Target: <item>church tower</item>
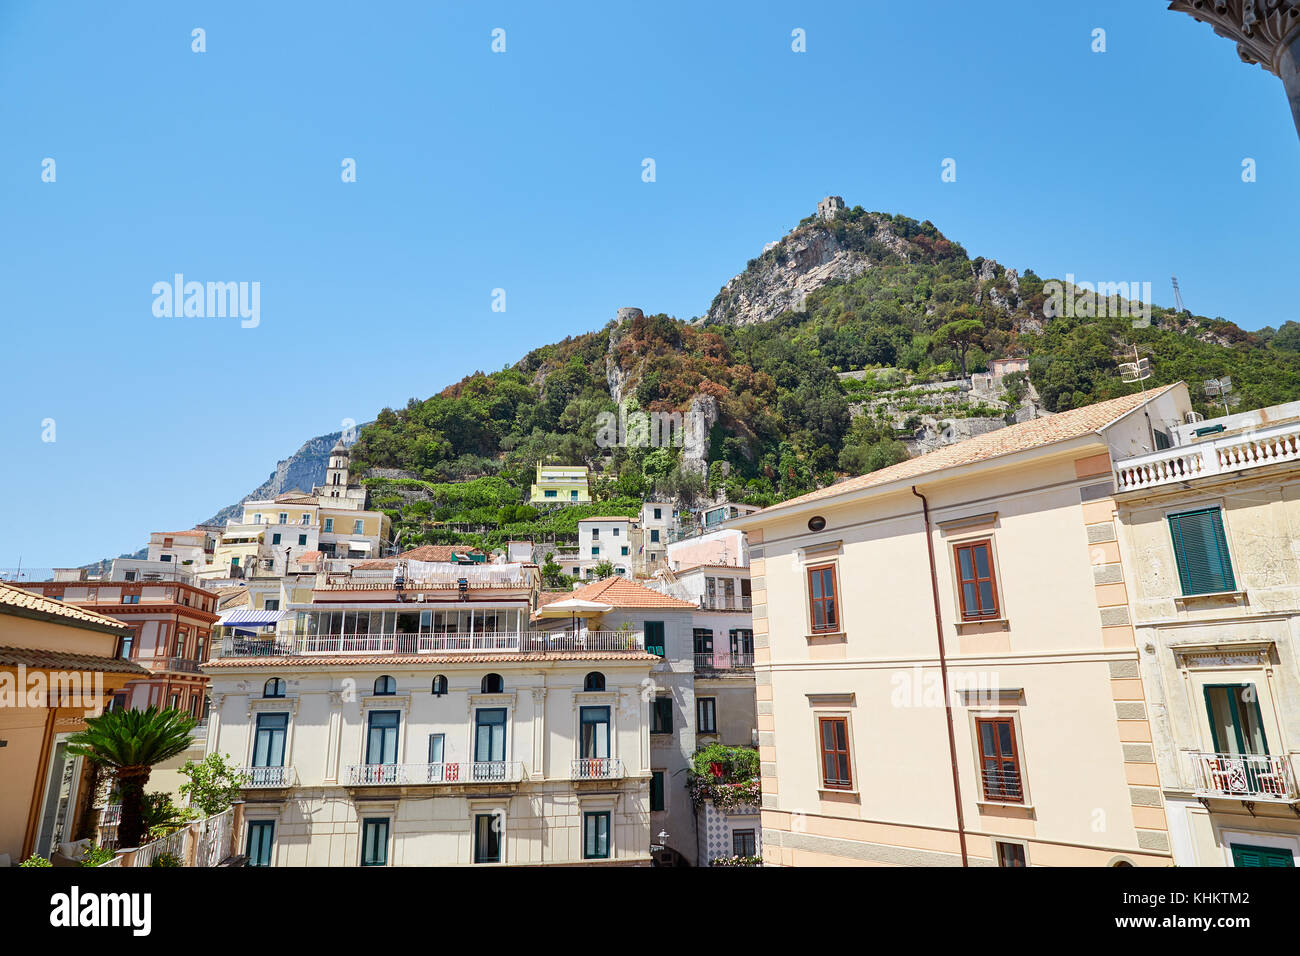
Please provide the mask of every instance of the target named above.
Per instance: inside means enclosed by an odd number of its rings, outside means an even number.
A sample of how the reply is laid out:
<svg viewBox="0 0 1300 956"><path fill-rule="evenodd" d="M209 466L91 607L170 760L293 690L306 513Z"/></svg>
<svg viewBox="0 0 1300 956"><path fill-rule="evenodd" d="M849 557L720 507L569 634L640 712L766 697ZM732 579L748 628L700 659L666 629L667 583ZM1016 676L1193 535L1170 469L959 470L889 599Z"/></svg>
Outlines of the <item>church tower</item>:
<svg viewBox="0 0 1300 956"><path fill-rule="evenodd" d="M348 484L349 462L350 458L349 453L340 437L330 452L324 489L327 496L332 497L346 497L346 491Z"/></svg>

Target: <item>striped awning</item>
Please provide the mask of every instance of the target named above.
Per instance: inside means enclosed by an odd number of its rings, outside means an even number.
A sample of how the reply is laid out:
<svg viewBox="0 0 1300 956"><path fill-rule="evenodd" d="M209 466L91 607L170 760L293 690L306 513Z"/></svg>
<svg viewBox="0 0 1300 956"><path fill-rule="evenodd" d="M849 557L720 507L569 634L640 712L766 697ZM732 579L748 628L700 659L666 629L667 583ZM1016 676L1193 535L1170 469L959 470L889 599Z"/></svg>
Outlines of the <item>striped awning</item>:
<svg viewBox="0 0 1300 956"><path fill-rule="evenodd" d="M251 627L268 626L276 624L287 616L289 612L285 611L274 611L238 608L223 612L217 623L218 626L236 626Z"/></svg>

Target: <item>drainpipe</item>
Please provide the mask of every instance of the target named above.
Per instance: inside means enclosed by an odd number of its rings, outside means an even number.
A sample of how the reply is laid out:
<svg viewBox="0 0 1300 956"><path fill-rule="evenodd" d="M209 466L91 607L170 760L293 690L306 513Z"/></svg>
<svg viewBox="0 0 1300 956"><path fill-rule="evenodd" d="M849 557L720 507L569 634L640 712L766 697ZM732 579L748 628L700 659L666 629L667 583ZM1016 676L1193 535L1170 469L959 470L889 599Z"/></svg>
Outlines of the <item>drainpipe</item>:
<svg viewBox="0 0 1300 956"><path fill-rule="evenodd" d="M951 703L940 604L936 561L933 543L927 498L913 485L910 491L922 501L926 540L928 550L934 609L934 614L951 765L958 834L963 868L969 866L960 788L954 722Z"/></svg>

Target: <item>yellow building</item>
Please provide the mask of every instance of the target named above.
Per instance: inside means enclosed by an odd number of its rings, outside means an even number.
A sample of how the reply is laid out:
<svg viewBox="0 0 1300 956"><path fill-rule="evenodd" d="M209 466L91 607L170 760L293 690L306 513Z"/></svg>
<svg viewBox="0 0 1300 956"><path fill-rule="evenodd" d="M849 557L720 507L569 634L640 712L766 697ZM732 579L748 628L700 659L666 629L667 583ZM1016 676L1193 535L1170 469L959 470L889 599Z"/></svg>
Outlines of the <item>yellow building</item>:
<svg viewBox="0 0 1300 956"><path fill-rule="evenodd" d="M1153 716L1155 758L1159 766L1175 861L1182 866L1296 866L1300 858L1300 790L1297 786L1297 755L1300 751L1300 564L1300 402L1170 427L1170 448L1115 461L1120 548L1124 554L1143 677Z"/></svg>
<svg viewBox="0 0 1300 956"><path fill-rule="evenodd" d="M132 629L119 621L0 582L0 748L0 868L37 854L48 858L57 846L77 839L91 810L90 774L83 772L84 759L67 754L67 736L85 729L85 717L100 711L129 681L150 676L145 668L120 656Z"/></svg>
<svg viewBox="0 0 1300 956"><path fill-rule="evenodd" d="M1008 427L729 521L749 533L763 804L764 861L773 865L1170 865L1172 859L1150 721L1115 534L1111 456L1152 452L1157 442L1148 421L1180 420L1190 406L1182 384Z"/></svg>
<svg viewBox="0 0 1300 956"><path fill-rule="evenodd" d="M536 482L531 486L530 503L535 504L586 504L591 502L588 468L584 466L543 465L539 463L537 467Z"/></svg>

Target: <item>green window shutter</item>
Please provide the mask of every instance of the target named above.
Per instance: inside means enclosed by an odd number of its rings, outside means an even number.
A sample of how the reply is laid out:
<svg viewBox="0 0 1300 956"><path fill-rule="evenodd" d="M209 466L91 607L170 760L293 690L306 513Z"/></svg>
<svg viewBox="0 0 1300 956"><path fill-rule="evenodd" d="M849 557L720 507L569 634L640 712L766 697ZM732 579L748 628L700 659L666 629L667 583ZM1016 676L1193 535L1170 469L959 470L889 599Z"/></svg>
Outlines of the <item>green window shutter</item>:
<svg viewBox="0 0 1300 956"><path fill-rule="evenodd" d="M1168 516L1181 586L1184 595L1202 594L1236 590L1236 585L1219 508L1211 508L1198 511Z"/></svg>
<svg viewBox="0 0 1300 956"><path fill-rule="evenodd" d="M643 626L644 641L646 652L665 657L665 626L663 621L646 621Z"/></svg>

